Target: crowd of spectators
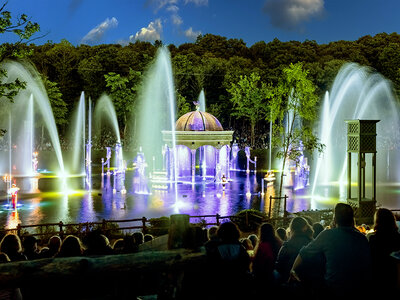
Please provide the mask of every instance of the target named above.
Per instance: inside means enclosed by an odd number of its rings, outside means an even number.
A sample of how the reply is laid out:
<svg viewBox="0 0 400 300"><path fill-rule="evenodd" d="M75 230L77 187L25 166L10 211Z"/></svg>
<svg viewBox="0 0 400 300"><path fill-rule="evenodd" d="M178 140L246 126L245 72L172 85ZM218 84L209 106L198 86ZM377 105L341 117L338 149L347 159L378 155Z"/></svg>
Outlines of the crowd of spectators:
<svg viewBox="0 0 400 300"><path fill-rule="evenodd" d="M205 274L200 270L190 270L183 281L186 285L181 292L181 298L189 296L194 299L254 299L261 298L265 295L284 297L306 297L310 299L330 299L362 297L368 300L370 295L389 295L400 291L400 235L395 215L387 208L378 208L375 214L373 226L355 225L353 209L348 204L338 203L334 209L334 216L332 224L325 226L306 217L297 216L292 218L288 228L276 228L270 223L263 223L257 232L245 237L234 222L226 222L195 233L201 242L191 243L192 248L204 252L207 264L204 269L207 275L208 288L193 294L193 289L197 288ZM132 253L138 252L141 244L152 240L153 236L138 231L111 242L101 231L92 231L82 239L70 234L63 239L56 235L51 237L44 246L39 247L35 236L26 236L21 240L16 234L5 235L0 243L0 262L32 260L43 258L108 255ZM0 299L22 299L24 291L17 288L0 289Z"/></svg>
<svg viewBox="0 0 400 300"><path fill-rule="evenodd" d="M288 228L275 228L269 223L261 224L258 235L239 238L240 232L237 226L232 222L223 223L216 231L217 238L205 243L205 250L210 263L208 272L215 275L212 279L214 293L209 296L210 299L256 299L264 297L279 297L283 299L295 297L303 297L309 299L349 299L353 298L372 299L377 295L393 295L400 290L400 261L398 256L400 249L400 235L394 214L389 209L379 208L376 212L373 227L368 229L366 225L355 226L353 209L347 204L339 203L335 206L333 223L328 227L299 216L292 219Z"/></svg>

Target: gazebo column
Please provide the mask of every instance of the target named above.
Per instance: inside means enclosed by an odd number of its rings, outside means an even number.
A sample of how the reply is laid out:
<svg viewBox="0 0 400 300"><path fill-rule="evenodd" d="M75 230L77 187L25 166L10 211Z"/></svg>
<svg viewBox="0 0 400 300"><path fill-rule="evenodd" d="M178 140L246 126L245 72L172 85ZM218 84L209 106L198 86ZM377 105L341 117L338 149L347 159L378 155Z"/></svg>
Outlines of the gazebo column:
<svg viewBox="0 0 400 300"><path fill-rule="evenodd" d="M192 179L192 183L196 182L195 181L195 175L196 159L196 149L191 149L191 165Z"/></svg>
<svg viewBox="0 0 400 300"><path fill-rule="evenodd" d="M175 158L174 156L174 152L173 148L169 148L168 154L169 160L170 179L171 181L175 180L175 176L174 163Z"/></svg>
<svg viewBox="0 0 400 300"><path fill-rule="evenodd" d="M206 150L205 146L201 146L203 147L200 147L200 155L201 159L200 166L202 174L203 180L207 179L206 178L207 173L206 164Z"/></svg>
<svg viewBox="0 0 400 300"><path fill-rule="evenodd" d="M224 146L226 147L226 178L229 179L230 179L230 155L231 147L228 145Z"/></svg>
<svg viewBox="0 0 400 300"><path fill-rule="evenodd" d="M217 181L221 178L217 178L218 174L219 176L218 172L219 164L219 158L220 150L219 148L215 148L215 176L217 180Z"/></svg>

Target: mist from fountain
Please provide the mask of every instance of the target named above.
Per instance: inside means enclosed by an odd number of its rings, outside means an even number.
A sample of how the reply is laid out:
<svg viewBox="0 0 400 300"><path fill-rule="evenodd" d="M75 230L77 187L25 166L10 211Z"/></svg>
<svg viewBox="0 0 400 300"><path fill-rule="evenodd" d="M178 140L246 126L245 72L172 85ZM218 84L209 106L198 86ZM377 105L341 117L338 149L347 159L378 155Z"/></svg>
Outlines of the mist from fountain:
<svg viewBox="0 0 400 300"><path fill-rule="evenodd" d="M115 135L116 141L117 143L121 143L120 133L118 121L114 105L111 99L108 95L104 94L97 100L94 112L95 126L95 130L96 134L101 134L101 129L107 126L112 130Z"/></svg>
<svg viewBox="0 0 400 300"><path fill-rule="evenodd" d="M202 89L199 95L198 99L199 107L200 111L205 112L206 110L206 103L205 98L204 89Z"/></svg>
<svg viewBox="0 0 400 300"><path fill-rule="evenodd" d="M7 133L8 139L12 141L13 147L12 159L13 172L22 175L32 175L33 170L32 167L33 137L34 128L33 123L35 119L35 125L39 124L46 128L57 159L59 172L64 173L64 162L55 121L46 90L39 74L31 64L12 61L5 61L2 66L7 72L7 82L12 82L17 78L26 83L26 88L20 91L12 103L5 99L2 100L3 113L11 116L11 132ZM0 164L1 172L5 173L9 168L8 164L9 154L3 151L0 153ZM8 117L3 117L3 122L0 124L1 128L8 128Z"/></svg>
<svg viewBox="0 0 400 300"><path fill-rule="evenodd" d="M146 73L142 89L139 97L138 112L138 146L140 146L146 160L154 162L152 170L163 170L163 150L164 144L162 134L164 130L172 132L172 149L168 150L170 160L169 165L173 169L170 178L174 183L175 203L177 210L179 205L177 185L178 176L177 159L177 152L175 132L175 114L176 104L175 91L170 54L167 48L161 46L157 52L155 60Z"/></svg>
<svg viewBox="0 0 400 300"><path fill-rule="evenodd" d="M317 155L314 159L312 186L312 196L319 194L317 188L339 183L341 191L346 183L347 165L347 129L345 120L362 119L381 120L377 125L377 182L400 182L398 168L389 167L391 165L396 166L400 159L398 148L400 139L398 129L400 124L399 117L399 105L390 82L381 75L367 68L354 63L348 63L341 68L335 79L330 93L326 93L321 112L319 129L319 136L326 149L322 155ZM371 158L367 156L367 166L371 166ZM356 172L352 172L352 181L355 180ZM371 175L367 171L367 181ZM389 174L392 169L396 171ZM356 160L352 160L355 165Z"/></svg>
<svg viewBox="0 0 400 300"><path fill-rule="evenodd" d="M86 110L85 107L85 95L82 91L80 98L77 109L75 113L74 120L71 124L75 124L72 130L74 134L72 137L73 144L72 151L72 164L70 172L83 174L85 171L84 165L85 141L85 124L86 120L85 115Z"/></svg>
<svg viewBox="0 0 400 300"><path fill-rule="evenodd" d="M166 48L162 47L157 52L155 61L150 67L145 76L143 88L139 96L138 111L138 146L142 147L142 150L147 161L152 161L153 157L155 158L155 168L159 170L163 168L162 148L164 145L162 134L163 130L173 131L173 141L172 143L173 157L176 158L175 125L175 105L176 107L174 84L171 64L171 60L169 52ZM177 178L177 168L175 168L174 180Z"/></svg>

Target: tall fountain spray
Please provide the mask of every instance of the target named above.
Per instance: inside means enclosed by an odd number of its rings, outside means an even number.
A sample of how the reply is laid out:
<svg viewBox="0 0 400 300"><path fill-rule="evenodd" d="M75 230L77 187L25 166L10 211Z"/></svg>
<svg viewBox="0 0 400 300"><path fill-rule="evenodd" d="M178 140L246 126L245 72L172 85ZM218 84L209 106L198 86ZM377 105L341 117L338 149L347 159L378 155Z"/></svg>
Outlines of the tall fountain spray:
<svg viewBox="0 0 400 300"><path fill-rule="evenodd" d="M4 113L11 113L11 131L7 132L8 137L12 144L12 153L11 164L16 168L12 172L24 175L32 175L32 162L33 142L31 137L33 136L33 119L35 114L35 124L41 124L42 128L46 128L50 138L51 146L54 150L58 164L59 172L64 173L64 164L58 133L50 103L46 91L39 74L31 64L24 64L17 62L7 61L2 64L8 75L7 79L9 83L17 78L26 83L26 88L19 93L14 99L12 104L6 103L9 101L2 99L2 107L5 108ZM4 152L0 152L0 167L3 174L8 172L8 165L9 155ZM0 128L6 128L9 126L0 122ZM8 122L8 117L4 117L2 122ZM34 99L31 102L33 106L29 106L29 99ZM33 109L25 109L30 107ZM32 116L28 116L29 112Z"/></svg>
<svg viewBox="0 0 400 300"><path fill-rule="evenodd" d="M139 115L138 142L145 156L147 161L151 161L155 156L155 169L162 169L162 147L164 146L162 134L161 130L166 130L175 131L175 109L176 103L170 55L167 49L163 47L158 50L156 58L146 75L143 89L139 101ZM176 149L175 134L173 134L173 149L171 149L174 153L173 157L176 157L175 153ZM174 174L172 178L178 178Z"/></svg>
<svg viewBox="0 0 400 300"><path fill-rule="evenodd" d="M90 189L92 185L91 182L91 175L92 171L91 164L92 160L91 159L92 137L91 135L92 127L92 105L91 100L89 97L88 110L88 137L86 145L86 149L85 154L86 152L85 158L85 162L86 170L85 175L86 173L86 181L85 179L86 184L86 188Z"/></svg>
<svg viewBox="0 0 400 300"><path fill-rule="evenodd" d="M205 147L200 147L201 166L203 177L204 181L206 176L207 171L207 167ZM202 89L198 97L198 110L202 112L205 112L206 110L206 103L204 89Z"/></svg>
<svg viewBox="0 0 400 300"><path fill-rule="evenodd" d="M325 95L324 102L322 106L319 129L321 142L325 144L325 154L315 157L314 173L312 192L316 196L318 188L338 183L342 191L346 180L347 166L346 153L346 125L345 120L356 119L372 119L381 120L377 127L377 182L399 182L400 178L397 168L390 168L390 164L396 165L400 160L400 154L398 150L400 143L400 138L398 129L400 124L399 117L399 105L390 82L377 73L366 67L360 66L354 63L350 63L343 66L336 77L330 93ZM386 171L390 169L395 171L390 174Z"/></svg>
<svg viewBox="0 0 400 300"><path fill-rule="evenodd" d="M96 135L101 137L106 131L106 129L110 129L114 135L115 139L115 169L113 173L114 177L114 187L113 189L114 193L118 191L118 192L125 193L126 192L124 183L125 179L125 174L126 166L124 162L118 121L116 113L115 108L111 99L108 95L104 94L98 99L94 112L94 119L95 121L94 126ZM106 162L102 161L102 165L110 166L111 152L111 147L107 147L107 158ZM110 174L108 169L107 175ZM104 174L104 170L102 173Z"/></svg>
<svg viewBox="0 0 400 300"><path fill-rule="evenodd" d="M142 150L147 161L154 161L154 168L158 170L163 170L163 143L162 130L172 131L172 148L168 151L172 151L170 156L171 160L169 163L172 170L170 177L176 184L177 176L176 160L177 155L175 133L175 111L176 101L170 54L166 47L161 47L158 51L154 62L148 71L145 78L144 85L139 98L139 111L138 146L142 147Z"/></svg>
<svg viewBox="0 0 400 300"><path fill-rule="evenodd" d="M202 89L200 93L198 98L199 108L200 111L204 112L206 111L206 107L205 96L204 89Z"/></svg>
<svg viewBox="0 0 400 300"><path fill-rule="evenodd" d="M86 120L85 113L86 115L85 102L85 95L82 91L76 112L74 117L75 119L73 123L75 126L72 131L74 135L72 136L73 146L71 169L70 172L83 174L85 171L84 165L85 155L85 146L86 140L85 142L86 137L85 133L86 129Z"/></svg>
<svg viewBox="0 0 400 300"><path fill-rule="evenodd" d="M114 134L116 139L116 143L121 143L120 132L116 113L115 108L111 99L108 95L104 94L96 101L96 106L94 111L95 129L95 133L99 135L103 133L100 131L106 127L111 129Z"/></svg>

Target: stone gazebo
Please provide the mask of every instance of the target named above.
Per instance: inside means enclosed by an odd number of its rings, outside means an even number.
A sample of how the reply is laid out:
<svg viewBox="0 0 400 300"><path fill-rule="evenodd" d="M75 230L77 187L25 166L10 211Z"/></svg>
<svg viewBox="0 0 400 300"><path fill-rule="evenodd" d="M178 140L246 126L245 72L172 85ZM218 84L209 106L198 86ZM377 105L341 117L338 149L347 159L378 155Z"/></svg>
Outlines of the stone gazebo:
<svg viewBox="0 0 400 300"><path fill-rule="evenodd" d="M177 160L184 159L190 159L191 163L191 170L192 182L195 182L196 158L196 150L200 149L199 158L200 166L204 160L205 162L205 146L210 146L214 148L215 158L214 160L215 176L218 176L218 170L220 170L222 165L229 171L229 162L230 144L232 140L233 131L225 131L216 117L209 113L197 110L185 114L176 121L175 127L175 143L177 147L185 146L190 150L191 156L190 158L186 158L178 156ZM163 141L170 150L173 148L173 137L171 131L163 131ZM226 162L220 162L220 149L225 146L227 149ZM172 163L173 156L169 155L168 160L170 169L173 165ZM226 170L226 177L229 174ZM168 153L173 153L173 151L168 151Z"/></svg>

